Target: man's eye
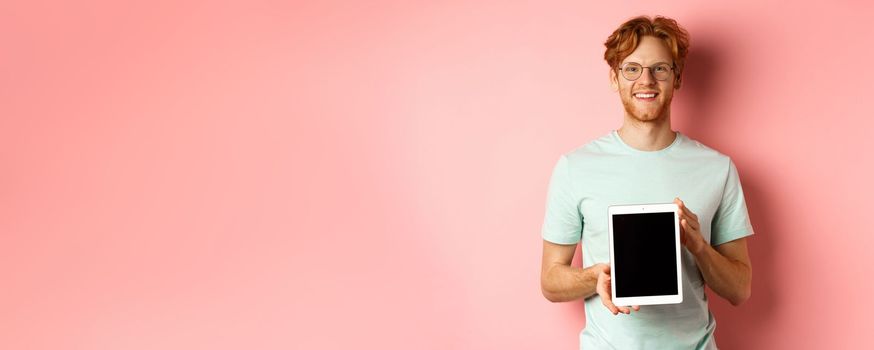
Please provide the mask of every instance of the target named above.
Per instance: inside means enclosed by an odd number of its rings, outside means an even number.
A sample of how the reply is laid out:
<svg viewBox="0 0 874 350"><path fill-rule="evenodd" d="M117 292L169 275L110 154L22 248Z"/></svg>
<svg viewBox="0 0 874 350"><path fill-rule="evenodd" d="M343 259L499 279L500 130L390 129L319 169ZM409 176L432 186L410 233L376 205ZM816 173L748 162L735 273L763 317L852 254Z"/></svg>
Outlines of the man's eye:
<svg viewBox="0 0 874 350"><path fill-rule="evenodd" d="M658 72L664 72L668 70L668 67L666 66L656 66L655 69Z"/></svg>
<svg viewBox="0 0 874 350"><path fill-rule="evenodd" d="M638 69L637 67L627 67L626 66L625 71L631 73L635 73L639 70Z"/></svg>

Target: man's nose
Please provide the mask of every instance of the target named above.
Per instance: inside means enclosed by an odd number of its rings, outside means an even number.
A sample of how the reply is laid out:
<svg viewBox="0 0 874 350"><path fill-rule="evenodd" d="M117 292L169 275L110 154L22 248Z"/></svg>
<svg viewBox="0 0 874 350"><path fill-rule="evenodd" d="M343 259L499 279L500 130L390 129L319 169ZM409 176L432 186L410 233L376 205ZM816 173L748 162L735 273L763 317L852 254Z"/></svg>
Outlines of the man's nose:
<svg viewBox="0 0 874 350"><path fill-rule="evenodd" d="M639 83L646 85L650 85L655 83L656 79L654 78L652 69L649 67L642 67L642 70L641 75L638 80Z"/></svg>

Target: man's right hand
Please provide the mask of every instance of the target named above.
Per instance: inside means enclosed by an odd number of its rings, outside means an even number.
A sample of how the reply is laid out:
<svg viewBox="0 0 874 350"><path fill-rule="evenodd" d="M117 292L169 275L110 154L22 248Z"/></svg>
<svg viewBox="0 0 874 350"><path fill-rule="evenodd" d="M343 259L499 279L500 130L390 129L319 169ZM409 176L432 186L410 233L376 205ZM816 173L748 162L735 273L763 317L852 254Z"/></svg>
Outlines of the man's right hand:
<svg viewBox="0 0 874 350"><path fill-rule="evenodd" d="M608 264L599 263L592 266L600 269L597 282L596 289L597 294L599 294L603 305L615 315L619 313L630 314L631 310L639 311L640 307L635 305L630 308L628 307L619 307L613 304L611 290L612 290L611 285L610 265Z"/></svg>

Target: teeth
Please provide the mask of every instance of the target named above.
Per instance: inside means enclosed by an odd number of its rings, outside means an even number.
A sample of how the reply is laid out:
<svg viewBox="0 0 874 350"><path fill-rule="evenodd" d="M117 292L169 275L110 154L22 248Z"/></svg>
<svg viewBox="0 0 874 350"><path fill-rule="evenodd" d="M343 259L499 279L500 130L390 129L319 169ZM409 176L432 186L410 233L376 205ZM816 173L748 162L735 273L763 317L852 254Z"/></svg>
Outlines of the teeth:
<svg viewBox="0 0 874 350"><path fill-rule="evenodd" d="M643 93L638 93L640 94L635 94L636 97L643 98L651 98L655 97L655 93L651 93L647 94Z"/></svg>

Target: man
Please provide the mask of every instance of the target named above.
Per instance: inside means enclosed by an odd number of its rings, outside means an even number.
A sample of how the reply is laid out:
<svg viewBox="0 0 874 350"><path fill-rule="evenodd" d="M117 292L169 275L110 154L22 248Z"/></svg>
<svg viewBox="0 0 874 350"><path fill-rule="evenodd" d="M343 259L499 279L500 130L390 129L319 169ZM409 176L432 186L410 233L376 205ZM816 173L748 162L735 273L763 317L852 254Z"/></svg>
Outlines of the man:
<svg viewBox="0 0 874 350"><path fill-rule="evenodd" d="M688 33L672 19L661 17L637 17L621 25L606 41L605 59L609 65L611 86L619 95L625 110L621 128L562 155L554 167L549 186L545 217L542 230L543 246L541 285L544 296L553 303L585 298L586 327L580 334L581 349L715 349L715 320L709 310L704 290L705 283L718 295L737 306L749 298L751 289L751 268L745 237L753 234L736 168L730 158L671 129L670 106L674 90L679 88L689 42ZM607 210L610 205L670 202L680 207L684 300L681 304L617 307L611 302ZM577 243L582 244L583 268L571 267Z"/></svg>

